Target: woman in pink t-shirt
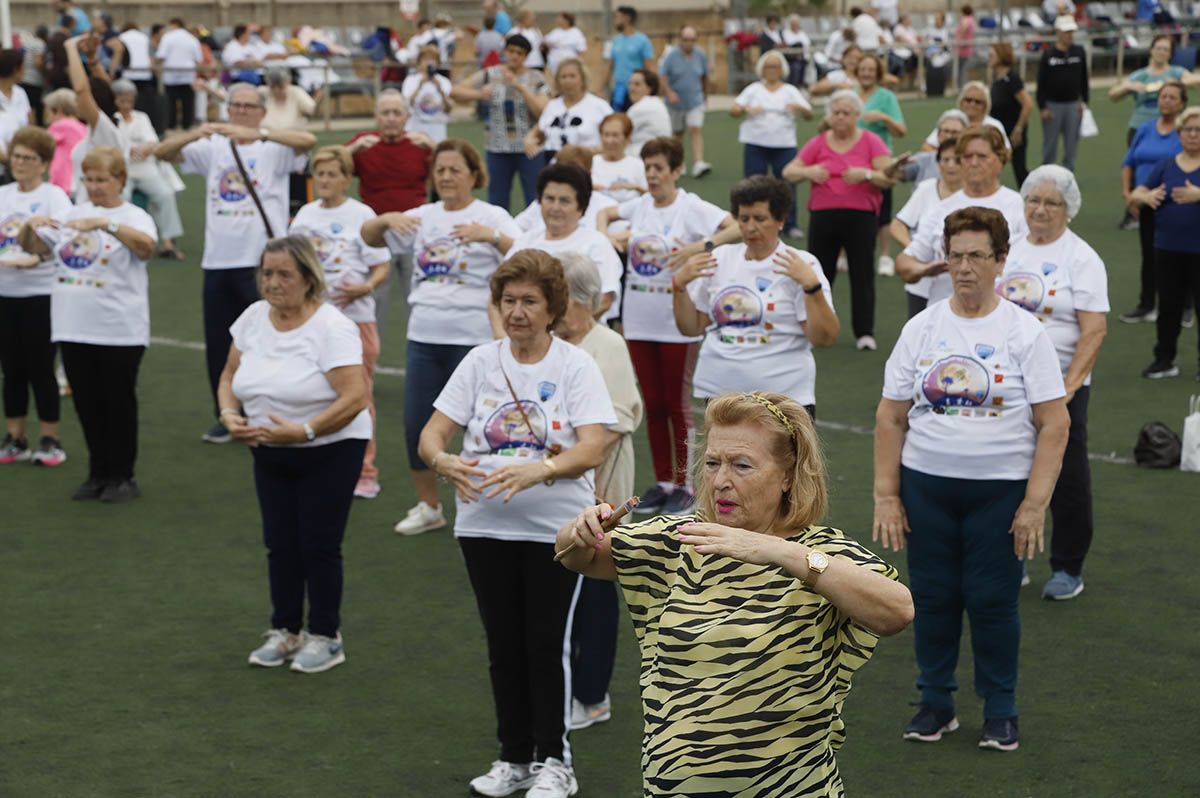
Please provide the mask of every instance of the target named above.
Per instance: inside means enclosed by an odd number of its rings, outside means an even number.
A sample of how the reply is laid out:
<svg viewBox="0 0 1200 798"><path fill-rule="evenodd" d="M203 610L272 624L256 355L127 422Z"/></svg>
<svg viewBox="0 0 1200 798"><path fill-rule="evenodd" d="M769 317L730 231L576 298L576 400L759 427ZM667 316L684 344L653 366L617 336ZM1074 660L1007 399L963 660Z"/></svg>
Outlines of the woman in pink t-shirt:
<svg viewBox="0 0 1200 798"><path fill-rule="evenodd" d="M71 90L63 88L50 93L43 98L43 105L47 130L57 143L49 171L49 181L72 196L74 191L74 173L71 155L74 148L87 134L87 126L75 117L76 109L75 93Z"/></svg>
<svg viewBox="0 0 1200 798"><path fill-rule="evenodd" d="M832 95L827 106L825 120L828 130L810 139L784 171L784 177L792 182L809 181L812 185L808 207L810 212L809 251L818 258L831 286L836 278L838 253L844 249L848 260L851 285L851 321L858 349L877 349L873 333L875 297L874 278L874 246L882 197L881 189L894 182L882 171L891 165L888 148L875 133L856 127L863 110L863 102L854 90L839 90Z"/></svg>

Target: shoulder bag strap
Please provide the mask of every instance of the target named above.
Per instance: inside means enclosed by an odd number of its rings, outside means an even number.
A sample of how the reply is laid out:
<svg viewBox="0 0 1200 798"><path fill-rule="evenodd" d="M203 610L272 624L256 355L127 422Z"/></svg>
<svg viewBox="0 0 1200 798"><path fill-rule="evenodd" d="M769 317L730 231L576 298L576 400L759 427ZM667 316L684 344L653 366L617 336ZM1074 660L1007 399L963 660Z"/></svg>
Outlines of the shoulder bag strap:
<svg viewBox="0 0 1200 798"><path fill-rule="evenodd" d="M236 165L245 183L247 190L255 205L262 219L269 239L275 237L272 227L256 190L253 182L241 158L236 144L231 137L229 141Z"/></svg>

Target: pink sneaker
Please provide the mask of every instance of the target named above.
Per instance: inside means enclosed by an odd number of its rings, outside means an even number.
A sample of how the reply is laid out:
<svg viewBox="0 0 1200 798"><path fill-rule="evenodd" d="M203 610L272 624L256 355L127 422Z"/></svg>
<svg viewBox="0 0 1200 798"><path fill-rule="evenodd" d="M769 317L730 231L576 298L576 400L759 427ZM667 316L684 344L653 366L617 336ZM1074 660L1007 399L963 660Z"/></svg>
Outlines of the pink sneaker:
<svg viewBox="0 0 1200 798"><path fill-rule="evenodd" d="M369 499L374 499L380 494L381 488L378 479L370 477L360 477L356 485L354 492L354 496L358 498Z"/></svg>
<svg viewBox="0 0 1200 798"><path fill-rule="evenodd" d="M0 464L8 464L29 461L31 458L31 453L29 449L28 444L25 440L19 440L15 438L10 434L6 434L2 442L0 440Z"/></svg>
<svg viewBox="0 0 1200 798"><path fill-rule="evenodd" d="M56 467L66 461L67 457L58 440L48 436L43 436L40 441L38 449L32 455L32 464L48 467Z"/></svg>

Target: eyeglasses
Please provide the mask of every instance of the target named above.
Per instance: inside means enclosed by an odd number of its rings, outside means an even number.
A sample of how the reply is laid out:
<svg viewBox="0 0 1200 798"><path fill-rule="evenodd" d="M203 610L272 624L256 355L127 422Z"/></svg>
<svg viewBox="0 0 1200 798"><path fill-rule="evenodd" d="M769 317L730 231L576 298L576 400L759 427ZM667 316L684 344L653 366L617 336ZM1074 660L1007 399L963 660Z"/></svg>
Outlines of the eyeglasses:
<svg viewBox="0 0 1200 798"><path fill-rule="evenodd" d="M986 105L986 101L984 99L973 97L964 97L961 101L962 103L969 104Z"/></svg>
<svg viewBox="0 0 1200 798"><path fill-rule="evenodd" d="M1183 127L1185 128L1180 128L1179 132L1182 134L1186 133L1189 134L1200 134L1200 127Z"/></svg>
<svg viewBox="0 0 1200 798"><path fill-rule="evenodd" d="M1028 206L1035 208L1043 208L1049 211L1060 211L1066 207L1066 203L1061 201L1039 198L1041 197L1026 197L1023 202Z"/></svg>
<svg viewBox="0 0 1200 798"><path fill-rule="evenodd" d="M29 163L42 162L41 158L35 155L28 155L20 153L14 153L10 155L10 161L15 162Z"/></svg>
<svg viewBox="0 0 1200 798"><path fill-rule="evenodd" d="M946 255L946 263L953 265L958 265L964 262L969 262L975 264L985 263L995 257L995 254L981 251L973 251L971 252L951 252Z"/></svg>
<svg viewBox="0 0 1200 798"><path fill-rule="evenodd" d="M265 106L255 103L228 103L228 110L237 112L250 111L261 109Z"/></svg>

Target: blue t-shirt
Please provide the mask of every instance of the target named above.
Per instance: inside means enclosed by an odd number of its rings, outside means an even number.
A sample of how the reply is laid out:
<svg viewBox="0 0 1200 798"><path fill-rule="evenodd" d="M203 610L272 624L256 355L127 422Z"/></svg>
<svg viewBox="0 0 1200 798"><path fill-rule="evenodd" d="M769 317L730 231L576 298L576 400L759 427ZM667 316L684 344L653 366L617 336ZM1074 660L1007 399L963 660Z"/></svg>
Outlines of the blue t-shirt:
<svg viewBox="0 0 1200 798"><path fill-rule="evenodd" d="M608 59L612 61L613 67L613 87L624 86L633 71L644 67L645 61L654 59L653 48L650 39L643 33L639 31L631 35L619 34L614 36L610 44Z"/></svg>
<svg viewBox="0 0 1200 798"><path fill-rule="evenodd" d="M91 31L91 23L88 14L77 6L73 6L69 13L73 16L75 23L73 31L73 35L77 35Z"/></svg>
<svg viewBox="0 0 1200 798"><path fill-rule="evenodd" d="M680 103L676 106L670 106L672 110L686 111L704 104L704 82L708 68L706 56L701 50L695 48L690 56L684 54L680 48L675 47L668 54L662 65L662 74L667 80L671 89L678 95Z"/></svg>
<svg viewBox="0 0 1200 798"><path fill-rule="evenodd" d="M1196 235L1196 230L1200 228L1200 203L1179 204L1173 201L1171 193L1174 188L1183 187L1189 181L1194 185L1200 185L1200 168L1185 173L1179 166L1174 156L1161 161L1151 169L1146 181L1138 184L1152 189L1160 185L1165 185L1166 195L1155 214L1155 228L1154 245L1156 249L1196 254L1200 254L1200 236Z"/></svg>
<svg viewBox="0 0 1200 798"><path fill-rule="evenodd" d="M1140 21L1145 21L1152 20L1155 13L1160 10L1160 4L1158 0L1138 0L1137 6L1136 19Z"/></svg>
<svg viewBox="0 0 1200 798"><path fill-rule="evenodd" d="M1183 149L1177 131L1173 130L1165 136L1157 131L1157 120L1153 120L1139 127L1131 143L1122 165L1133 168L1134 172L1133 185L1148 185L1147 180L1153 168L1165 159L1171 158Z"/></svg>

